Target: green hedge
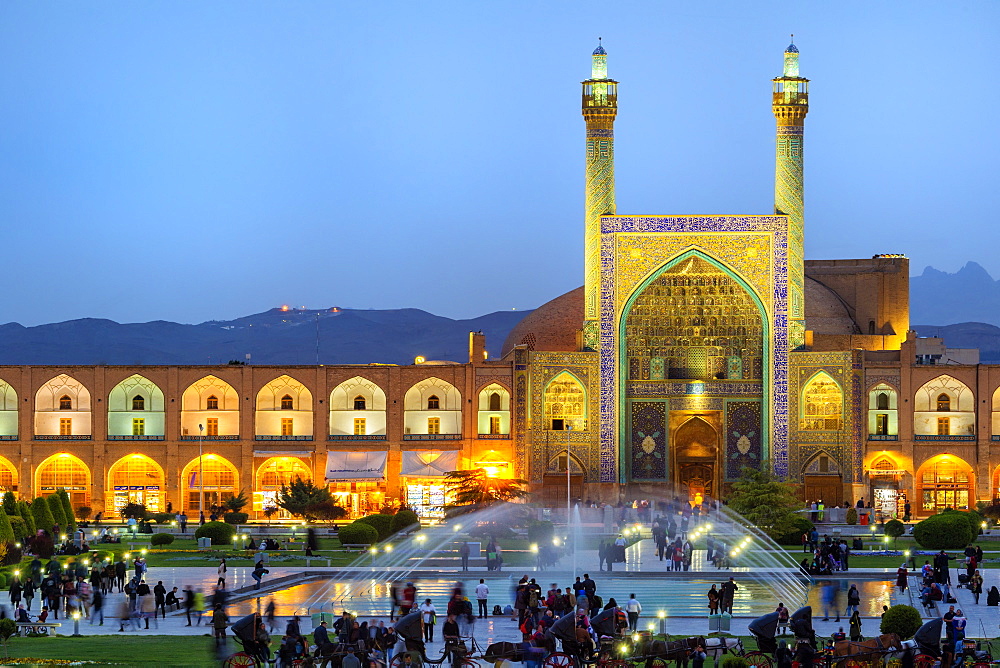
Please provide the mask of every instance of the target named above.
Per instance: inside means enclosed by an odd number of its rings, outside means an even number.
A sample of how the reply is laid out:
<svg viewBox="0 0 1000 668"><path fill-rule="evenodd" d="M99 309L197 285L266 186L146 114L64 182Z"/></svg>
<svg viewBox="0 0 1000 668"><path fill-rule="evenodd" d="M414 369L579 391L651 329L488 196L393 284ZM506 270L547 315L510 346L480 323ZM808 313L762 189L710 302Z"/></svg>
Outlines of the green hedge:
<svg viewBox="0 0 1000 668"><path fill-rule="evenodd" d="M157 524L162 525L168 524L175 520L175 515L171 513L167 513L155 513L150 516L150 519L156 522Z"/></svg>
<svg viewBox="0 0 1000 668"><path fill-rule="evenodd" d="M980 528L977 519L979 514L957 511L947 511L940 514L929 517L915 525L913 533L914 538L924 549L953 549L965 547L976 539Z"/></svg>
<svg viewBox="0 0 1000 668"><path fill-rule="evenodd" d="M172 534L164 533L156 533L151 536L150 543L152 546L168 545L174 542L175 538Z"/></svg>
<svg viewBox="0 0 1000 668"><path fill-rule="evenodd" d="M195 538L207 537L211 538L212 545L224 545L231 544L236 533L236 529L233 525L222 522L208 522L197 529L195 533Z"/></svg>
<svg viewBox="0 0 1000 668"><path fill-rule="evenodd" d="M16 541L23 542L27 536L31 535L28 531L28 529L24 519L17 515L14 515L9 517L10 524Z"/></svg>
<svg viewBox="0 0 1000 668"><path fill-rule="evenodd" d="M243 524L247 522L250 514L242 512L228 512L223 515L224 522L232 525Z"/></svg>
<svg viewBox="0 0 1000 668"><path fill-rule="evenodd" d="M338 537L342 545L353 544L360 544L371 545L378 542L378 533L376 529L369 524L356 521L340 528L338 532Z"/></svg>
<svg viewBox="0 0 1000 668"><path fill-rule="evenodd" d="M808 534L813 530L814 526L812 522L802 517L796 517L792 523L793 528L786 533L777 537L776 542L781 545L802 547L802 534Z"/></svg>
<svg viewBox="0 0 1000 668"><path fill-rule="evenodd" d="M385 540L391 536L393 532L391 527L392 525L393 516L382 514L373 514L360 518L357 522L369 525L376 529L379 541Z"/></svg>
<svg viewBox="0 0 1000 668"><path fill-rule="evenodd" d="M906 605L895 605L882 615L880 629L881 633L886 634L894 633L904 640L912 637L922 624L921 614L913 607Z"/></svg>
<svg viewBox="0 0 1000 668"><path fill-rule="evenodd" d="M419 518L413 511L406 509L401 509L393 516L390 527L393 534L397 533L414 525L419 525Z"/></svg>
<svg viewBox="0 0 1000 668"><path fill-rule="evenodd" d="M545 544L551 544L554 536L554 526L552 522L547 520L531 521L527 527L527 537L530 543Z"/></svg>

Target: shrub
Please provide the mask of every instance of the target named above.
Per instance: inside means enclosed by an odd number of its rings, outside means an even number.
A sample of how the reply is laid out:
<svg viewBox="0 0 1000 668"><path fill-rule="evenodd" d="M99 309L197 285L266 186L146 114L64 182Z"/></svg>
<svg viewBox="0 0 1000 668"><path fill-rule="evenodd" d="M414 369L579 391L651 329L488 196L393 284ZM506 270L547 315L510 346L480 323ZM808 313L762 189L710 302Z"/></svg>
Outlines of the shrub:
<svg viewBox="0 0 1000 668"><path fill-rule="evenodd" d="M0 542L13 543L15 542L15 535L8 515L0 508Z"/></svg>
<svg viewBox="0 0 1000 668"><path fill-rule="evenodd" d="M62 501L56 494L52 494L45 498L48 505L54 521L54 526L59 526L62 533L68 531L68 523L64 515Z"/></svg>
<svg viewBox="0 0 1000 668"><path fill-rule="evenodd" d="M242 524L247 522L249 517L248 513L238 512L228 512L223 515L224 522L233 525Z"/></svg>
<svg viewBox="0 0 1000 668"><path fill-rule="evenodd" d="M353 544L358 544L371 545L378 542L378 533L376 529L369 524L357 521L339 528L338 536L342 545Z"/></svg>
<svg viewBox="0 0 1000 668"><path fill-rule="evenodd" d="M175 538L172 534L162 533L156 533L151 536L150 543L152 546L168 545L174 542Z"/></svg>
<svg viewBox="0 0 1000 668"><path fill-rule="evenodd" d="M480 538L486 540L490 538L498 539L512 539L516 537L515 531L508 526L492 522L480 522L467 532L470 537Z"/></svg>
<svg viewBox="0 0 1000 668"><path fill-rule="evenodd" d="M328 499L312 502L304 507L303 514L308 520L333 521L347 516L347 510L337 505L333 500Z"/></svg>
<svg viewBox="0 0 1000 668"><path fill-rule="evenodd" d="M548 545L551 544L554 534L554 526L552 522L547 520L529 522L527 529L527 535L529 542Z"/></svg>
<svg viewBox="0 0 1000 668"><path fill-rule="evenodd" d="M37 528L51 533L55 524L55 520L48 503L44 497L38 497L32 502L31 509Z"/></svg>
<svg viewBox="0 0 1000 668"><path fill-rule="evenodd" d="M7 566L19 564L23 557L23 549L15 546L15 544L7 544L5 552L0 564Z"/></svg>
<svg viewBox="0 0 1000 668"><path fill-rule="evenodd" d="M856 525L858 521L858 515L857 511L855 507L849 507L845 515L845 520L846 524L851 525Z"/></svg>
<svg viewBox="0 0 1000 668"><path fill-rule="evenodd" d="M17 503L18 513L25 523L27 528L27 532L26 536L34 536L36 529L34 515L32 514L31 507L28 502L22 500Z"/></svg>
<svg viewBox="0 0 1000 668"><path fill-rule="evenodd" d="M781 545L802 546L802 534L808 534L813 530L814 526L812 522L805 518L800 516L792 520L792 529L786 533L777 537L776 542Z"/></svg>
<svg viewBox="0 0 1000 668"><path fill-rule="evenodd" d="M22 543L30 534L28 533L27 526L23 518L17 515L9 516L9 519L15 540Z"/></svg>
<svg viewBox="0 0 1000 668"><path fill-rule="evenodd" d="M914 607L906 605L894 605L882 616L880 628L882 634L896 633L903 640L910 638L922 625L921 615Z"/></svg>
<svg viewBox="0 0 1000 668"><path fill-rule="evenodd" d="M120 513L122 518L134 518L137 520L143 520L147 518L148 514L147 507L143 504L133 502L129 502L122 508Z"/></svg>
<svg viewBox="0 0 1000 668"><path fill-rule="evenodd" d="M239 493L235 496L225 500L223 503L223 507L233 512L241 512L244 507L250 502L245 493L245 490L241 489Z"/></svg>
<svg viewBox="0 0 1000 668"><path fill-rule="evenodd" d="M68 535L74 532L76 528L76 520L68 493L63 487L57 490L56 495L60 500L63 512L63 516L66 522L65 528Z"/></svg>
<svg viewBox="0 0 1000 668"><path fill-rule="evenodd" d="M926 549L954 549L964 547L974 540L978 534L978 526L974 527L967 513L952 511L932 516L916 524L913 533L915 540Z"/></svg>
<svg viewBox="0 0 1000 668"><path fill-rule="evenodd" d="M378 540L383 541L393 534L391 527L393 516L381 514L373 514L362 518L357 521L371 526L376 529L378 536Z"/></svg>
<svg viewBox="0 0 1000 668"><path fill-rule="evenodd" d="M414 525L419 525L419 518L413 511L406 509L400 509L392 518L390 526L391 532L394 534L411 527Z"/></svg>
<svg viewBox="0 0 1000 668"><path fill-rule="evenodd" d="M721 668L746 668L750 665L748 659L740 656L730 655L725 655L721 662Z"/></svg>
<svg viewBox="0 0 1000 668"><path fill-rule="evenodd" d="M207 537L211 538L212 545L226 545L232 543L234 537L236 533L236 529L233 525L218 521L214 522L209 522L199 527L195 533L195 538Z"/></svg>
<svg viewBox="0 0 1000 668"><path fill-rule="evenodd" d="M13 619L5 618L0 620L0 642L2 642L4 649L5 657L8 657L7 645L8 639L16 633L16 624Z"/></svg>
<svg viewBox="0 0 1000 668"><path fill-rule="evenodd" d="M892 519L885 524L885 534L894 539L902 536L905 532L905 527L904 523L896 519Z"/></svg>
<svg viewBox="0 0 1000 668"><path fill-rule="evenodd" d="M12 492L8 491L3 494L2 506L3 510L10 516L16 514L16 510L17 502Z"/></svg>
<svg viewBox="0 0 1000 668"><path fill-rule="evenodd" d="M156 513L151 515L150 519L160 525L168 524L172 521L174 521L174 513Z"/></svg>
<svg viewBox="0 0 1000 668"><path fill-rule="evenodd" d="M80 520L88 520L91 515L93 511L91 507L87 506L80 506L76 508L76 517Z"/></svg>

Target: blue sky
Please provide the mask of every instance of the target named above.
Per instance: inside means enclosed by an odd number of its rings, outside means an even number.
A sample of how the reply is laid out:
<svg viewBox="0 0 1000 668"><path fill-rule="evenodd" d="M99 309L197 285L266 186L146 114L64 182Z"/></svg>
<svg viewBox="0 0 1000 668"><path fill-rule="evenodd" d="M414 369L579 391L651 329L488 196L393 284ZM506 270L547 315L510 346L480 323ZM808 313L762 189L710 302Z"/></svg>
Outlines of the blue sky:
<svg viewBox="0 0 1000 668"><path fill-rule="evenodd" d="M0 215L5 231L6 286L0 320L32 324L83 317L192 322L247 314L281 304L370 308L418 307L453 318L537 305L582 283L583 139L579 82L589 75L589 56L600 34L609 54L609 74L621 82L616 139L619 214L771 213L773 203L773 125L768 96L791 32L801 51L801 73L813 81L806 133L806 258L831 258L905 252L915 274L928 264L950 272L972 259L1000 277L1000 257L995 253L1000 196L996 178L1000 2L465 2L5 2L0 5Z"/></svg>

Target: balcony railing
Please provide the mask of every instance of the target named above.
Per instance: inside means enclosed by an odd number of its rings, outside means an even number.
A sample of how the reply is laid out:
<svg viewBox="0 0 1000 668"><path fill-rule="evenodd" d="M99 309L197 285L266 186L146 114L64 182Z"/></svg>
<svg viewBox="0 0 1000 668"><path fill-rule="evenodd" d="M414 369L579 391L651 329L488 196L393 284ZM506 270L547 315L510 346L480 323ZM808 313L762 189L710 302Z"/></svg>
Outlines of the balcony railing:
<svg viewBox="0 0 1000 668"><path fill-rule="evenodd" d="M161 441L165 440L165 435L108 435L107 439L111 441Z"/></svg>
<svg viewBox="0 0 1000 668"><path fill-rule="evenodd" d="M976 440L976 435L924 435L914 435L914 441L928 441L949 442L963 441L967 442Z"/></svg>
<svg viewBox="0 0 1000 668"><path fill-rule="evenodd" d="M206 435L202 436L196 435L182 435L180 438L181 441L235 441L240 440L240 435Z"/></svg>
<svg viewBox="0 0 1000 668"><path fill-rule="evenodd" d="M991 436L991 441L1000 441L1000 434L996 434Z"/></svg>
<svg viewBox="0 0 1000 668"><path fill-rule="evenodd" d="M44 434L46 435L34 434L34 440L68 441L77 441L92 440L92 435L62 435L54 434L56 435Z"/></svg>
<svg viewBox="0 0 1000 668"><path fill-rule="evenodd" d="M314 440L312 435L255 435L255 441L312 441Z"/></svg>
<svg viewBox="0 0 1000 668"><path fill-rule="evenodd" d="M405 434L402 440L409 441L426 441L449 440L462 440L462 434Z"/></svg>
<svg viewBox="0 0 1000 668"><path fill-rule="evenodd" d="M868 435L868 441L898 441L898 435L872 434Z"/></svg>
<svg viewBox="0 0 1000 668"><path fill-rule="evenodd" d="M19 436L15 434L16 435L0 435L0 441L12 441L19 440Z"/></svg>
<svg viewBox="0 0 1000 668"><path fill-rule="evenodd" d="M478 439L487 440L507 440L511 439L511 434L493 434L489 433L483 434L482 433L477 436Z"/></svg>
<svg viewBox="0 0 1000 668"><path fill-rule="evenodd" d="M387 436L384 434L366 434L362 435L344 434L328 434L327 439L329 441L383 441L387 440Z"/></svg>

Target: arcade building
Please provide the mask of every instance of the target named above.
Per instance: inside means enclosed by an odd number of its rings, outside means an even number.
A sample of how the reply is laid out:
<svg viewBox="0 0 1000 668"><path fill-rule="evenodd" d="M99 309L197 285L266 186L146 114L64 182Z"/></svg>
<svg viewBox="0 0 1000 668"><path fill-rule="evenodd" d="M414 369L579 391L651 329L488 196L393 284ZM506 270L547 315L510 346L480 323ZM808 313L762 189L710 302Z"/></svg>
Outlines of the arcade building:
<svg viewBox="0 0 1000 668"><path fill-rule="evenodd" d="M131 500L155 512L184 510L190 515L246 491L252 517L283 516L275 507L278 489L297 477L324 484L354 517L405 503L428 521L443 517L447 471L484 467L491 475L526 478L537 502L564 505L568 479L573 497L614 502L681 494L693 501L724 496L744 466L768 468L800 487L804 500L822 500L828 505L871 499L884 516L899 515L906 499L917 517L1000 497L1000 366L979 365L978 351L949 349L941 339L919 339L909 328L909 265L902 254L878 254L866 259L804 260L804 141L810 82L799 74L799 51L793 43L784 51L782 75L771 80L775 141L774 211L747 215L618 215L615 196L614 137L620 83L608 77L608 55L600 45L593 53L591 77L582 83L585 148L584 285L535 309L508 334L500 360L487 360L483 335L471 332L467 362L417 361L413 365L225 366L0 366L0 487L27 499L65 487L75 505L112 517Z"/></svg>

